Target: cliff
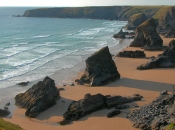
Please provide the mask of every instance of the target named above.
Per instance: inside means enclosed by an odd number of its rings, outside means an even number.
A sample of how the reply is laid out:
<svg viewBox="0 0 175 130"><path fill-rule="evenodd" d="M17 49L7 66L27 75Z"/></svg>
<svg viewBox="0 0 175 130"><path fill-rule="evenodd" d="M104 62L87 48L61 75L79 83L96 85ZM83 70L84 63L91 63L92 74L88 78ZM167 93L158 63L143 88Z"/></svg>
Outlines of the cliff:
<svg viewBox="0 0 175 130"><path fill-rule="evenodd" d="M162 6L104 6L100 7L73 7L55 8L43 8L31 10L27 10L23 15L25 17L47 17L66 18L83 18L98 19L117 20L128 20L133 14L138 13L144 13L147 18L149 18L153 16L161 7Z"/></svg>

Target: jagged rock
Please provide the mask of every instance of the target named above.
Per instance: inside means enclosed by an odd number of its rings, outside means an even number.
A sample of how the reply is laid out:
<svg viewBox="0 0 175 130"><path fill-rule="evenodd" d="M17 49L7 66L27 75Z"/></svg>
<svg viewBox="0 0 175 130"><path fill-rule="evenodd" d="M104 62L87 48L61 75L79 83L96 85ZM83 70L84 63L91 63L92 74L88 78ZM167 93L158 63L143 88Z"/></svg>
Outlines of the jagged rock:
<svg viewBox="0 0 175 130"><path fill-rule="evenodd" d="M142 23L146 20L146 17L144 13L138 13L133 15L129 18L128 23L126 26L126 29L129 30L134 30L135 29Z"/></svg>
<svg viewBox="0 0 175 130"><path fill-rule="evenodd" d="M163 41L159 35L156 30L157 24L155 20L155 19L152 18L147 20L137 27L136 32L135 30L136 34L134 39L135 40L131 42L130 47L142 47L146 50L158 50L162 49L162 47Z"/></svg>
<svg viewBox="0 0 175 130"><path fill-rule="evenodd" d="M117 55L117 57L122 57L135 58L141 58L146 56L144 52L145 51L141 51L138 50L134 51L127 51L119 52Z"/></svg>
<svg viewBox="0 0 175 130"><path fill-rule="evenodd" d="M59 91L61 91L65 90L65 88L58 88Z"/></svg>
<svg viewBox="0 0 175 130"><path fill-rule="evenodd" d="M112 111L106 115L108 116L106 117L110 118L117 115L121 113L122 112L118 110L114 110Z"/></svg>
<svg viewBox="0 0 175 130"><path fill-rule="evenodd" d="M113 96L107 95L105 96L101 94L92 95L88 93L88 94L85 95L83 99L77 101L73 101L69 106L66 112L64 113L63 118L64 118L63 121L64 123L64 120L73 121L77 120L86 115L96 111L100 110L104 108L108 108L115 107L117 105L121 105L125 103L133 102L134 101L138 101L138 96L139 98L140 96L140 101L142 96L138 95L133 97L127 97L117 96ZM110 117L114 116L117 112L119 115L119 112L121 111L117 110L116 111L109 114L107 115ZM128 108L130 107L127 105L121 107L124 109L123 107ZM136 96L137 98L135 98Z"/></svg>
<svg viewBox="0 0 175 130"><path fill-rule="evenodd" d="M175 38L175 28L171 28L171 30L170 28L167 34L165 34L166 39L167 38Z"/></svg>
<svg viewBox="0 0 175 130"><path fill-rule="evenodd" d="M86 94L84 98L85 99L82 99L78 101L73 101L69 106L68 110L64 113L63 117L65 118L63 119L69 120L73 120L71 121L77 120L86 115L95 111L102 109L106 107L105 100L105 96L104 96L101 94L94 95Z"/></svg>
<svg viewBox="0 0 175 130"><path fill-rule="evenodd" d="M145 64L143 64L137 67L137 69L142 70L156 68L168 68L175 67L175 40L171 40L173 41L170 41L168 48L160 55L151 61Z"/></svg>
<svg viewBox="0 0 175 130"><path fill-rule="evenodd" d="M125 34L122 30L122 28L118 33L113 35L114 38L119 38L124 39L125 37L126 39Z"/></svg>
<svg viewBox="0 0 175 130"><path fill-rule="evenodd" d="M41 112L47 109L56 104L56 100L60 97L59 91L56 87L54 82L55 81L49 78L50 77L45 77L43 81L40 81L34 85L24 93L17 94L15 98L16 104L17 105L23 108L26 108L27 110L25 114L27 116L31 117L35 117Z"/></svg>
<svg viewBox="0 0 175 130"><path fill-rule="evenodd" d="M116 106L119 105L132 102L135 101L140 101L142 97L142 96L127 97L117 96L113 96L111 97L112 96L106 98L106 104L108 109Z"/></svg>
<svg viewBox="0 0 175 130"><path fill-rule="evenodd" d="M0 109L0 117L4 117L10 114L10 111L6 110Z"/></svg>
<svg viewBox="0 0 175 130"><path fill-rule="evenodd" d="M107 84L109 82L114 81L118 79L120 79L120 75L117 70L116 66L109 51L109 48L107 47L105 47L96 52L92 55L86 59L86 68L84 73L81 77L80 80L83 84L84 83L90 84L90 86L99 86Z"/></svg>

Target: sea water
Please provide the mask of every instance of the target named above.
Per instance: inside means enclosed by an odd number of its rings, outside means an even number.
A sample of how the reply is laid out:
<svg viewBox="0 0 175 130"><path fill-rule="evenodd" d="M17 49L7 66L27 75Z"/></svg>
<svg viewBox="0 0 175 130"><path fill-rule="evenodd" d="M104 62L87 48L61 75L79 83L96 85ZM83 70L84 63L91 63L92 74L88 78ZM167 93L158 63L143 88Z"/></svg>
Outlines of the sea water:
<svg viewBox="0 0 175 130"><path fill-rule="evenodd" d="M65 79L67 75L71 75L75 70L78 71L76 65L83 61L84 62L85 58L96 51L105 46L107 46L110 48L119 44L119 40L112 38L113 34L117 33L122 27L126 25L127 21L114 21L102 20L88 19L48 18L40 18L18 17L12 17L12 15L23 14L26 8L4 8L0 7L0 92L1 95L4 88L10 89L10 87L20 82L27 81L32 81L44 78L46 76L51 76L57 71L60 75L61 80ZM82 64L78 67L81 68ZM15 91L19 91L18 89Z"/></svg>

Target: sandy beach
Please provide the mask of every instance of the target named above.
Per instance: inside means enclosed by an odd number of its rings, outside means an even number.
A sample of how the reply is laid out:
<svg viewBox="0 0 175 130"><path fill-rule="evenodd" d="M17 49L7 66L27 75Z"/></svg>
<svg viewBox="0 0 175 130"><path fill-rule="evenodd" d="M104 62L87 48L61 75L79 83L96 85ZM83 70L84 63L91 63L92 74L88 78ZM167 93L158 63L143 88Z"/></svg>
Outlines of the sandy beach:
<svg viewBox="0 0 175 130"><path fill-rule="evenodd" d="M26 130L49 130L47 129L56 130L115 130L135 130L137 129L132 127L132 123L126 117L126 112L130 112L134 109L136 109L135 106L142 106L149 103L159 95L160 91L167 90L170 92L172 91L173 85L175 85L175 79L174 81L175 73L175 68L172 68L144 70L140 71L135 68L139 65L147 62L151 60L147 58L140 58L136 59L130 58L124 58L114 57L115 62L118 70L121 76L121 79L111 83L105 86L95 87L90 87L86 85L82 86L81 85L69 86L64 86L65 90L60 92L61 99L58 100L56 105L45 111L39 114L38 118L29 118L25 117L25 109L16 108L12 110L12 116L8 118L3 118L3 119L12 123L17 124ZM131 96L135 94L139 94L144 97L142 101L135 102L129 103L130 107L129 109L125 109L122 113L112 118L108 118L106 117L109 112L114 109L104 109L93 113L84 117L77 121L74 121L71 125L61 126L57 123L63 119L63 115L72 101L82 99L86 93L95 94L100 93L104 95L112 95ZM147 57L156 56L162 53L162 51L145 51ZM163 38L163 43L166 47L171 39L172 38ZM132 47L127 47L122 50L141 50L143 49ZM122 42L130 42L130 39L126 39ZM77 78L81 76L83 72L79 72L78 76ZM10 107L14 107L14 100L12 102ZM54 80L58 77L53 77ZM74 82L74 77L71 81ZM57 86L59 88L63 86Z"/></svg>

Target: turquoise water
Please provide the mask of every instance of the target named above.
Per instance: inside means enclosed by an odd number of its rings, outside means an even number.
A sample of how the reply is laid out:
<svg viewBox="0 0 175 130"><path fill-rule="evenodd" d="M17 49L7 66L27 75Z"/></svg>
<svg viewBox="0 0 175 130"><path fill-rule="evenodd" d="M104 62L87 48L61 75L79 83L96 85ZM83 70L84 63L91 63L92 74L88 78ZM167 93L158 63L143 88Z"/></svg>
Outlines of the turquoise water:
<svg viewBox="0 0 175 130"><path fill-rule="evenodd" d="M0 88L5 88L16 84L23 81L31 81L43 78L47 75L52 75L56 71L60 71L72 68L83 60L83 58L99 49L104 46L112 47L118 44L120 42L117 40L112 38L112 35L118 32L127 22L121 21L94 20L88 19L71 19L49 18L39 18L11 17L15 11L19 14L19 10L12 11L5 14L2 8L0 8L0 31L1 29L0 38Z"/></svg>

